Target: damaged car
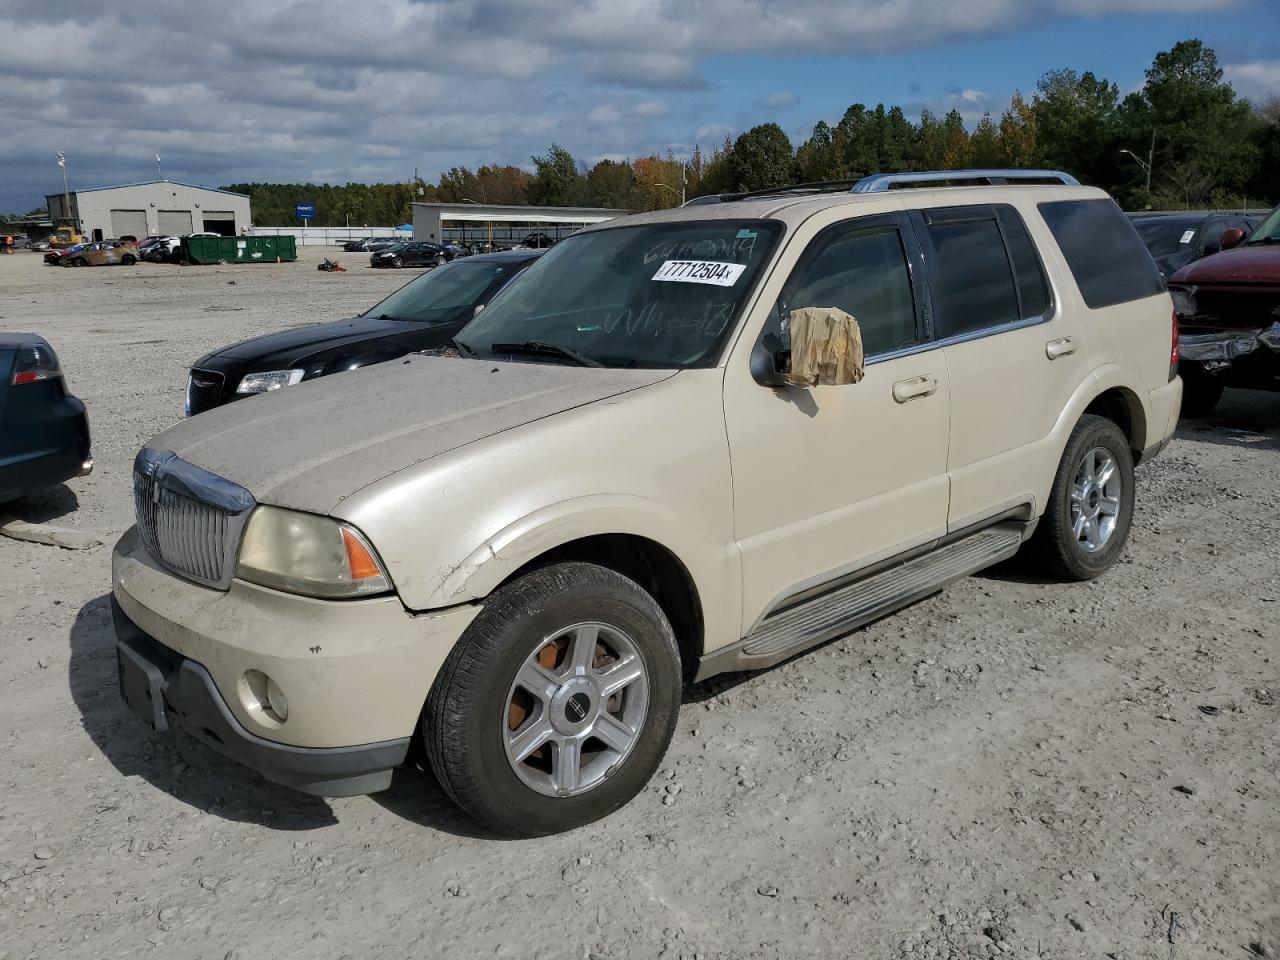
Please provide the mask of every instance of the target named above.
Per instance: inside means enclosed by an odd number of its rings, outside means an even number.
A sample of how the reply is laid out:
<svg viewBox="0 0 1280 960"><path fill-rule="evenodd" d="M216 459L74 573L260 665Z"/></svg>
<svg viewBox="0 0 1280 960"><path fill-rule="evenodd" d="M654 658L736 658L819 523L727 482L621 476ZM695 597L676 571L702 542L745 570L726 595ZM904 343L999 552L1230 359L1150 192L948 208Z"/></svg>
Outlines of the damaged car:
<svg viewBox="0 0 1280 960"><path fill-rule="evenodd" d="M1250 235L1238 228L1227 230L1222 239L1223 251L1182 268L1167 281L1178 315L1180 327L1180 370L1184 384L1183 415L1191 417L1205 416L1213 410L1226 388L1280 391L1280 207L1276 207Z"/></svg>
<svg viewBox="0 0 1280 960"><path fill-rule="evenodd" d="M111 574L120 690L129 709L155 731L180 730L277 782L323 797L383 791L412 749L425 755L447 795L490 830L523 837L565 831L610 814L639 793L658 769L675 730L684 682L770 667L912 604L963 577L1018 555L1055 579L1085 581L1102 575L1123 557L1139 491L1133 468L1162 451L1175 428L1180 397L1171 298L1132 225L1108 195L1054 171L903 173L867 178L850 191L768 191L723 203L638 214L592 226L557 243L453 337L452 349L293 387L183 421L147 441L133 463L135 524L115 545Z"/></svg>

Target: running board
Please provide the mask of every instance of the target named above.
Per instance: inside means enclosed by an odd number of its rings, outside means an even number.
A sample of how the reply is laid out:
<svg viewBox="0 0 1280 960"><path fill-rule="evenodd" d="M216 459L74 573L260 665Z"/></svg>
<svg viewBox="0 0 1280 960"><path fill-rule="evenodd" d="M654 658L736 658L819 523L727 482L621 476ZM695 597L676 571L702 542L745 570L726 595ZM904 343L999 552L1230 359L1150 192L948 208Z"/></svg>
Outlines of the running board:
<svg viewBox="0 0 1280 960"><path fill-rule="evenodd" d="M925 554L768 616L750 635L700 660L696 682L720 673L768 668L812 647L851 632L875 620L929 596L953 582L1014 556L1023 542L1024 524L994 526L937 548Z"/></svg>

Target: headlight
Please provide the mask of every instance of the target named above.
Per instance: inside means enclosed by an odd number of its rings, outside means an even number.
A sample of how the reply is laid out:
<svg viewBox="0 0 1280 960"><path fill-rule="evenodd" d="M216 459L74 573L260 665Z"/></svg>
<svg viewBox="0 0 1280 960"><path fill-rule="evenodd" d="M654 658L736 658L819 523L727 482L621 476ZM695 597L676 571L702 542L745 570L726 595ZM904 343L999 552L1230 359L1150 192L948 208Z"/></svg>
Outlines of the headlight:
<svg viewBox="0 0 1280 960"><path fill-rule="evenodd" d="M254 394L273 391L283 387L296 384L302 379L304 373L302 369L280 370L251 373L242 378L236 390L237 394Z"/></svg>
<svg viewBox="0 0 1280 960"><path fill-rule="evenodd" d="M268 506L259 506L250 517L243 539L236 569L236 577L287 592L319 597L336 598L360 597L391 591L390 580L371 546L361 533L353 527L327 517Z"/></svg>

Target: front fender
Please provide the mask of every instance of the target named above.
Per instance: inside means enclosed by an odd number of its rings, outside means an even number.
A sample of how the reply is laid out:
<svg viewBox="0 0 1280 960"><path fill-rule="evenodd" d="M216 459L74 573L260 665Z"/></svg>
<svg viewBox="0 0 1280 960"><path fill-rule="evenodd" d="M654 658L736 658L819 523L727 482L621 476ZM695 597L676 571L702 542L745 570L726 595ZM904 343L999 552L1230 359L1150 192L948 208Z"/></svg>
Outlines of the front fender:
<svg viewBox="0 0 1280 960"><path fill-rule="evenodd" d="M428 599L427 608L438 608L482 599L520 568L553 549L583 538L607 534L631 535L653 541L670 552L688 571L701 602L708 647L740 636L740 566L737 550L718 547L693 533L691 523L661 503L639 497L623 495L594 495L560 501L529 513L492 534L464 560L446 574Z"/></svg>

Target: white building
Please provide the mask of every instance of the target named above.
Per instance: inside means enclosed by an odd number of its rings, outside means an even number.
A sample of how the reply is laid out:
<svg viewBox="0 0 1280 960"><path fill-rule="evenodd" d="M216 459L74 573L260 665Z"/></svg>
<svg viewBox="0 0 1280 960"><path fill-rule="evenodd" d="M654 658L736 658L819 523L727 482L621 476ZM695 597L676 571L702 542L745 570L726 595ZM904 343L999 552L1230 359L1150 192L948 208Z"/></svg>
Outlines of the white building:
<svg viewBox="0 0 1280 960"><path fill-rule="evenodd" d="M137 238L156 234L180 236L201 232L212 232L231 237L248 230L251 225L250 200L246 195L166 180L160 180L126 185L70 191L70 210L64 209L64 194L58 193L46 196L50 217L57 223L75 223L81 234L93 240L133 236Z"/></svg>
<svg viewBox="0 0 1280 960"><path fill-rule="evenodd" d="M414 240L516 244L526 238L539 236L555 241L571 234L584 226L628 215L629 211L618 209L570 207L542 207L519 205L497 205L473 203L428 203L415 202L412 206Z"/></svg>

